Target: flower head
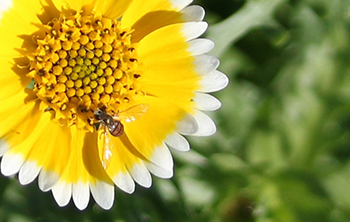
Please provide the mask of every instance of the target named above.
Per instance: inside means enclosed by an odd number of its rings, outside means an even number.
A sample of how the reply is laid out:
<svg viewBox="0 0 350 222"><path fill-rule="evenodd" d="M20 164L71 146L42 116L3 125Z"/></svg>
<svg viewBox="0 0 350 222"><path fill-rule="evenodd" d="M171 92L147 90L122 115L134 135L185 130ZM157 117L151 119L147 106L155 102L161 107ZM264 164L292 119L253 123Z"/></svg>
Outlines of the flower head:
<svg viewBox="0 0 350 222"><path fill-rule="evenodd" d="M98 205L107 210L113 205L115 185L125 192L132 193L135 187L135 182L144 187L151 186L151 173L162 178L172 178L173 162L168 147L184 151L189 150L189 145L182 135L208 136L215 132L215 125L211 119L199 110L214 110L220 107L220 101L205 93L219 90L227 86L228 78L215 69L220 65L216 58L205 54L212 49L213 43L206 39L196 39L207 29L207 23L203 22L204 10L198 6L189 6L191 0L48 0L13 0L3 13L0 22L0 84L0 109L1 163L1 172L7 176L18 174L20 184L28 184L38 177L39 188L44 191L51 190L58 205L64 206L72 199L79 210L87 207L91 193Z"/></svg>

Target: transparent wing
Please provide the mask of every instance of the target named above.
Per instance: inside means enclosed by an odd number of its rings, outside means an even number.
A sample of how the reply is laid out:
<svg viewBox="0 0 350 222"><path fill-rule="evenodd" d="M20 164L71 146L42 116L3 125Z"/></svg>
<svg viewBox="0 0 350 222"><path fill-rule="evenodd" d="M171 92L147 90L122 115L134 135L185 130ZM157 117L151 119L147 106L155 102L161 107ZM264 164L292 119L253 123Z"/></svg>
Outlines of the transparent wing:
<svg viewBox="0 0 350 222"><path fill-rule="evenodd" d="M147 104L140 104L133 106L117 114L118 121L119 120L127 122L135 121L137 119L141 116L143 115L148 111L149 107Z"/></svg>
<svg viewBox="0 0 350 222"><path fill-rule="evenodd" d="M106 170L109 167L113 154L114 147L112 139L114 138L108 131L107 127L104 125L102 125L98 130L98 148L99 158L101 162L102 167Z"/></svg>
<svg viewBox="0 0 350 222"><path fill-rule="evenodd" d="M112 150L111 152L113 146L111 140L110 142L110 137L109 133L108 133L106 128L105 127L104 134L104 146L102 150L102 165L105 170L107 169L110 163L112 154Z"/></svg>

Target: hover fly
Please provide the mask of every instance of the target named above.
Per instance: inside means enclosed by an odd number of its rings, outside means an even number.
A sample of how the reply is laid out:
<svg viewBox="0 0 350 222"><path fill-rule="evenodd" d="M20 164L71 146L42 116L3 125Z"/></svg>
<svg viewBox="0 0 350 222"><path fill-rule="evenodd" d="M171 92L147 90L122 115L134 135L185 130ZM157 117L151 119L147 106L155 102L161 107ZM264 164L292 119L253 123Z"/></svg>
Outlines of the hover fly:
<svg viewBox="0 0 350 222"><path fill-rule="evenodd" d="M107 169L112 155L112 144L110 141L110 135L117 137L121 137L124 133L124 126L121 121L126 122L131 122L137 120L141 116L146 113L149 107L147 104L139 104L117 113L107 113L105 107L98 109L94 112L94 116L96 120L100 123L100 127L104 127L104 147L102 151L102 165L104 169Z"/></svg>

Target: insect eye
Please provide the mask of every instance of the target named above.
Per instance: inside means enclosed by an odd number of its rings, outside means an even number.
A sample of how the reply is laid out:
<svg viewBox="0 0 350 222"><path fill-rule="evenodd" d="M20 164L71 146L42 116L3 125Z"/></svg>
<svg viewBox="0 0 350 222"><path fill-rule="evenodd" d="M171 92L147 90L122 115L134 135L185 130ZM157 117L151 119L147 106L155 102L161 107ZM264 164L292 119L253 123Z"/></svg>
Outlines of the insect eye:
<svg viewBox="0 0 350 222"><path fill-rule="evenodd" d="M102 111L99 109L97 109L94 113L98 115L102 114Z"/></svg>

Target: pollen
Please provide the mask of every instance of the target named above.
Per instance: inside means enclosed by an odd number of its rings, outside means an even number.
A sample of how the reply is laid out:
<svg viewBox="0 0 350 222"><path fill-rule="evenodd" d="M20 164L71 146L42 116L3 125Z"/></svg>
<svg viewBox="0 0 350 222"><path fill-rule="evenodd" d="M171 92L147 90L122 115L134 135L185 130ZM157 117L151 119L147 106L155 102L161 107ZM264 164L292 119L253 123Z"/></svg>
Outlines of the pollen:
<svg viewBox="0 0 350 222"><path fill-rule="evenodd" d="M142 62L138 58L136 46L132 42L132 30L121 28L120 20L113 20L92 14L88 15L78 13L74 15L68 16L61 14L59 18L50 21L47 25L42 39L34 38L37 45L34 55L28 57L30 61L29 71L27 75L33 79L35 83L33 89L42 103L43 111L53 112L53 117L62 122L66 121L67 125L75 125L86 130L93 130L93 124L90 120L94 118L94 111L99 108L104 107L111 112L120 112L120 107L131 100L135 94L145 95L140 90L139 78L134 78L135 74L139 76ZM85 120L85 124L81 124L81 120Z"/></svg>

